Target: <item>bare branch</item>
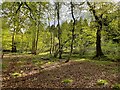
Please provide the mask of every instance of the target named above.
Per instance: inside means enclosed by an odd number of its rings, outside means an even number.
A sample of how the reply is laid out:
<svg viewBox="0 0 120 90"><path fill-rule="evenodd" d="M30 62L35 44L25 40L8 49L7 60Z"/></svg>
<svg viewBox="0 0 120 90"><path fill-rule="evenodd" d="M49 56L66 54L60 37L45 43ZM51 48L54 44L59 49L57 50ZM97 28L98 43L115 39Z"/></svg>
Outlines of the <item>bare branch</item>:
<svg viewBox="0 0 120 90"><path fill-rule="evenodd" d="M16 11L16 15L17 13L20 9L23 4L23 3L22 1L20 5L19 3L18 9Z"/></svg>

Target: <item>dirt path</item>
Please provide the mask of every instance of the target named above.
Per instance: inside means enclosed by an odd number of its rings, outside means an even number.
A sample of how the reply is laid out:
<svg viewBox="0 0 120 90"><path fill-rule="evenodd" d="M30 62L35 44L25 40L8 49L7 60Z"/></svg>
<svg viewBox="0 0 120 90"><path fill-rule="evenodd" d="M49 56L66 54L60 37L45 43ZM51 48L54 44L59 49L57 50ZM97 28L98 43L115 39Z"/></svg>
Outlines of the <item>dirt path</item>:
<svg viewBox="0 0 120 90"><path fill-rule="evenodd" d="M53 65L50 66L46 64L41 68L44 68L45 69L37 73L31 74L33 75L29 75L26 77L22 77L13 79L13 78L9 80L3 81L2 87L5 88L15 87L24 88L62 88L66 87L71 88L94 88L101 87L96 84L96 81L100 79L104 79L108 81L109 84L104 87L112 87L113 84L118 83L118 73L111 72L117 67L117 65L116 63L104 65L98 65L93 62L88 61L84 61L78 62L73 61L65 64L63 64L57 63ZM61 81L68 78L73 80L73 82L69 84L62 83L64 82Z"/></svg>

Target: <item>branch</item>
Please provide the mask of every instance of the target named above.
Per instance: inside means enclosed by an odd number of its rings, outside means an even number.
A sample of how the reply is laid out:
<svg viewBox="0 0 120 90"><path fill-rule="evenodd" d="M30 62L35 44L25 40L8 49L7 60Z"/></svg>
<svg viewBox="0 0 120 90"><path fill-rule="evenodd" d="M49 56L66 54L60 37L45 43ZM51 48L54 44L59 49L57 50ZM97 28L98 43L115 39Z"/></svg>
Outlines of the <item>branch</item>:
<svg viewBox="0 0 120 90"><path fill-rule="evenodd" d="M105 14L107 11L108 10L114 7L116 5L112 5L114 6L110 7L103 11L103 13L101 15Z"/></svg>
<svg viewBox="0 0 120 90"><path fill-rule="evenodd" d="M22 1L20 5L19 3L18 9L16 11L16 15L17 13L20 9L23 4L23 3Z"/></svg>
<svg viewBox="0 0 120 90"><path fill-rule="evenodd" d="M28 5L26 2L23 3L27 6L30 11L31 13L32 11L32 10Z"/></svg>
<svg viewBox="0 0 120 90"><path fill-rule="evenodd" d="M73 8L74 6L72 2L70 2L71 6L71 12L74 23L75 25L75 18L73 12Z"/></svg>
<svg viewBox="0 0 120 90"><path fill-rule="evenodd" d="M94 8L90 3L88 0L87 3L91 10L96 20L99 24L101 24L101 20L100 20L103 14L101 14L99 18L96 14L96 12Z"/></svg>
<svg viewBox="0 0 120 90"><path fill-rule="evenodd" d="M84 4L86 2L82 2L79 4L73 4L75 5L79 5L80 6Z"/></svg>

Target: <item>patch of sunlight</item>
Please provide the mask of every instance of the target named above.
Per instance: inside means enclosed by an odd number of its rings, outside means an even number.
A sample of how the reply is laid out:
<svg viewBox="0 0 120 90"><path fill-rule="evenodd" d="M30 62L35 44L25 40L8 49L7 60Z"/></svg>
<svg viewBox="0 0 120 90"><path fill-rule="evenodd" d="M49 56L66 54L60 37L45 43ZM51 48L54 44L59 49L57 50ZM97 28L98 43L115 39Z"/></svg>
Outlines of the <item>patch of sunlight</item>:
<svg viewBox="0 0 120 90"><path fill-rule="evenodd" d="M38 66L44 64L44 62L42 61L36 60L31 61L36 65Z"/></svg>
<svg viewBox="0 0 120 90"><path fill-rule="evenodd" d="M108 84L107 80L105 80L101 79L97 81L97 85L107 85Z"/></svg>
<svg viewBox="0 0 120 90"><path fill-rule="evenodd" d="M21 77L23 75L20 73L15 72L15 73L10 74L14 77Z"/></svg>
<svg viewBox="0 0 120 90"><path fill-rule="evenodd" d="M90 60L90 61L100 65L106 65L113 64L115 62L107 61L102 61L94 60Z"/></svg>
<svg viewBox="0 0 120 90"><path fill-rule="evenodd" d="M46 55L50 53L51 52L46 52L42 53L39 53L39 55Z"/></svg>
<svg viewBox="0 0 120 90"><path fill-rule="evenodd" d="M48 62L48 64L51 64L53 62Z"/></svg>
<svg viewBox="0 0 120 90"><path fill-rule="evenodd" d="M85 61L87 59L83 58L81 59L77 59L74 61Z"/></svg>
<svg viewBox="0 0 120 90"><path fill-rule="evenodd" d="M72 83L74 81L71 79L65 79L61 81L63 82L61 83Z"/></svg>
<svg viewBox="0 0 120 90"><path fill-rule="evenodd" d="M50 62L45 63L48 64L52 64L56 62L48 61Z"/></svg>

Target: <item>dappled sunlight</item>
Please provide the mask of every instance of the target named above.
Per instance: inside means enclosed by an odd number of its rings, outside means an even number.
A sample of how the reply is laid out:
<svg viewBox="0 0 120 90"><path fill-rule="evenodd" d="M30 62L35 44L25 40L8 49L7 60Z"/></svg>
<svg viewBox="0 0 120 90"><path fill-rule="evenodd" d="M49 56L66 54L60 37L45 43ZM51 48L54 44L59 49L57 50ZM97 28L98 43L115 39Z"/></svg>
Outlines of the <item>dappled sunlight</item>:
<svg viewBox="0 0 120 90"><path fill-rule="evenodd" d="M2 79L2 89L8 89L17 88L21 89L30 88L30 89L37 88L46 88L50 89L59 88L66 88L70 89L79 88L83 89L86 88L92 88L97 89L95 88L105 89L103 88L112 89L120 89L120 80L118 80L120 75L120 63L119 65L120 57L120 28L119 30L120 11L119 9L120 3L116 2L92 2L89 0L84 0L84 2L76 2L72 0L70 1L64 2L51 0L46 2L42 1L36 2L28 2L20 0L19 2L7 2L1 3L1 11L0 9L1 14L0 16L2 34L0 30L1 41L2 45L0 47L1 52L0 53L2 61L0 64L0 66L2 69L2 74L0 78L0 82Z"/></svg>
<svg viewBox="0 0 120 90"><path fill-rule="evenodd" d="M84 61L88 59L83 58L81 59L77 59L74 61Z"/></svg>

